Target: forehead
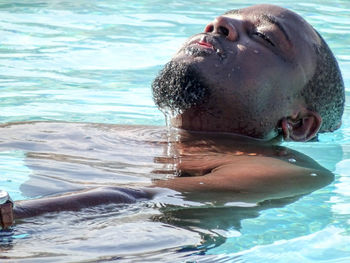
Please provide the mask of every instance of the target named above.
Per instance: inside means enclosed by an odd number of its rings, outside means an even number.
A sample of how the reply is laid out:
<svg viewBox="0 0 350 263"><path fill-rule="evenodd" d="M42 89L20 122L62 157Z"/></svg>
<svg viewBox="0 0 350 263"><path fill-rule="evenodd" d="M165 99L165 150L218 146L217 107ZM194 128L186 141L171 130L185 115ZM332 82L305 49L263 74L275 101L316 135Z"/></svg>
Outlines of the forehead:
<svg viewBox="0 0 350 263"><path fill-rule="evenodd" d="M295 13L287 9L278 6L272 5L264 4L260 5L251 6L246 8L229 11L223 15L239 20L250 22L257 25L265 23L272 24L276 26L288 36L290 35L294 42L300 41L306 41L311 44L320 45L320 40L317 34L310 24L305 21L302 17Z"/></svg>
<svg viewBox="0 0 350 263"><path fill-rule="evenodd" d="M296 13L282 7L271 5L257 5L237 10L233 10L226 13L224 15L234 20L241 21L243 25L248 24L248 28L256 28L260 31L265 32L279 39L285 39L286 41L282 40L282 46L287 48L281 48L288 58L290 58L294 65L305 77L305 79L310 79L314 72L316 66L317 56L315 50L315 46L320 46L321 42L320 37L309 23Z"/></svg>

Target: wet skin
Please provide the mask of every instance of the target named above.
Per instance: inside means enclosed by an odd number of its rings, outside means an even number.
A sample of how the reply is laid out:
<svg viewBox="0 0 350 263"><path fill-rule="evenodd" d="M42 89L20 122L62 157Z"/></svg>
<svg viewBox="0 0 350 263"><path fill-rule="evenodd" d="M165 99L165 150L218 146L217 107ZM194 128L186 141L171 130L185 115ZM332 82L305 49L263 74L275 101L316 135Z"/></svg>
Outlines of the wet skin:
<svg viewBox="0 0 350 263"><path fill-rule="evenodd" d="M208 235L208 231L221 229L225 230L234 228L239 229L241 220L259 216L260 211L274 207L280 207L295 201L301 196L307 194L328 184L333 180L333 175L309 157L288 148L247 138L224 134L193 133L181 130L168 144L167 131L164 127L123 127L116 125L65 123L42 123L8 124L0 128L0 150L9 149L27 151L29 143L33 152L27 152L28 159L26 163L32 170L33 174L49 166L52 171L61 171L64 180L70 181L75 178L63 175L71 173L70 168L82 161L87 165L96 166L96 160L101 160L103 166L118 165L118 157L111 158L101 157L101 153L112 152L122 160L126 160L133 153L133 161L138 160L138 176L142 175L142 171L150 169L149 155L153 156L153 177L160 178L147 186L133 183L130 187L101 187L68 193L54 197L49 197L16 202L14 213L17 223L21 223L19 219L53 212L71 210L76 211L82 208L111 203L129 204L154 198L163 203L164 194L174 197L174 190L178 192L176 196L182 200L210 204L205 206L178 207L173 205L164 205L156 215L150 214L150 219L198 232L202 236L204 244L209 247L216 246L225 241L225 237L220 235ZM104 152L101 138L113 138L115 143L106 145L108 150ZM86 148L94 148L98 150L87 153L79 151ZM87 143L84 139L87 135L92 138ZM242 202L253 204L242 207ZM234 202L230 207L223 205ZM55 215L60 221L60 214ZM32 185L35 181L25 183ZM172 179L166 179L169 174ZM87 157L83 161L81 156ZM107 160L106 165L102 160Z"/></svg>
<svg viewBox="0 0 350 263"><path fill-rule="evenodd" d="M23 150L28 151L28 138L35 138L36 142L32 152L27 153L29 166L41 170L40 165L46 167L48 160L54 160L59 171L63 167L71 167L66 162L79 164L81 158L79 154L81 147L98 149L102 138L107 134L113 136L114 140L125 144L109 150L125 161L132 151L141 164L146 163L145 169L149 170L149 165L154 166L152 174L163 177L147 185L131 182L130 188L124 187L104 187L90 188L53 197L21 201L16 202L14 211L16 219L33 216L49 212L67 210L77 210L86 207L110 203L132 203L142 200L150 199L160 193L165 194L170 189L177 191L186 200L212 203L219 206L229 202L259 203L266 200L272 200L295 197L307 194L328 184L334 179L332 173L322 167L309 157L284 147L244 137L239 137L229 134L222 134L196 133L185 131L178 131L175 140L168 143L166 130L162 128L140 127L128 127L100 125L55 123L44 122L40 123L25 123L7 124L0 128L0 149ZM142 156L146 153L158 152L163 154L153 156L153 164L148 164ZM137 137L137 151L131 148L129 152L125 152L127 138L133 146ZM100 151L89 153L86 160L99 160ZM88 135L91 139L83 145L81 141L74 147L74 139L83 138ZM167 180L167 174L176 175ZM30 165L30 160L35 160L34 165ZM140 152L140 160L135 152ZM71 172L63 169L63 174ZM154 134L151 138L146 134ZM175 194L170 190L169 195ZM32 181L29 185L36 183Z"/></svg>
<svg viewBox="0 0 350 263"><path fill-rule="evenodd" d="M261 5L242 9L239 13L223 15L218 17L206 26L204 32L190 38L173 58L173 61L193 65L205 80L209 87L211 96L205 103L187 110L172 120L172 124L176 127L189 130L227 132L235 133L268 140L282 133L288 139L289 135L285 124L283 128L283 120L293 120L297 122L308 112L303 98L299 96L301 90L314 73L316 60L313 45L319 43L319 38L311 27L299 16L285 9L269 5ZM319 128L315 127L311 135L304 135L312 138ZM315 112L317 121L322 121Z"/></svg>
<svg viewBox="0 0 350 263"><path fill-rule="evenodd" d="M315 136L320 126L321 120L317 113L307 110L304 99L298 93L311 77L315 69L315 55L312 45L318 43L318 37L309 25L294 13L276 6L262 5L243 9L238 13L220 16L205 27L205 32L191 37L173 58L177 63L191 64L201 73L211 90L210 97L203 103L187 109L181 114L172 119L172 126L183 129L184 134L192 138L189 143L182 139L173 145L181 155L175 171L189 176L156 181L150 186L139 191L122 189L115 187L99 188L51 198L18 202L14 212L17 218L32 216L51 211L76 210L83 207L111 202L126 203L153 197L159 187L173 189L190 198L214 197L210 193L221 193L231 200L257 203L266 200L293 197L307 194L328 184L334 179L332 173L321 167L311 159L294 153L298 160L296 164L288 162L288 151L284 157L275 151L273 144L262 144L252 139L241 145L242 137L232 138L232 134L243 135L267 141L280 135L287 139L308 140ZM189 131L218 132L218 135L206 134L195 134ZM219 132L230 132L229 136Z"/></svg>

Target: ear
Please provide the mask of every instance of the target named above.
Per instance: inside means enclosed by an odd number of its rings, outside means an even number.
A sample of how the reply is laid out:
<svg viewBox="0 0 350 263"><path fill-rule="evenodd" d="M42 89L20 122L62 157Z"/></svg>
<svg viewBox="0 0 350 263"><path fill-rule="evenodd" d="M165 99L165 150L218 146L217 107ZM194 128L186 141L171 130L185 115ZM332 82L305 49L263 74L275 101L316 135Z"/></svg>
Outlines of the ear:
<svg viewBox="0 0 350 263"><path fill-rule="evenodd" d="M316 112L304 109L295 117L289 117L283 118L281 123L282 127L283 135L285 140L298 141L306 141L310 140L317 135L322 123L322 119L320 115Z"/></svg>

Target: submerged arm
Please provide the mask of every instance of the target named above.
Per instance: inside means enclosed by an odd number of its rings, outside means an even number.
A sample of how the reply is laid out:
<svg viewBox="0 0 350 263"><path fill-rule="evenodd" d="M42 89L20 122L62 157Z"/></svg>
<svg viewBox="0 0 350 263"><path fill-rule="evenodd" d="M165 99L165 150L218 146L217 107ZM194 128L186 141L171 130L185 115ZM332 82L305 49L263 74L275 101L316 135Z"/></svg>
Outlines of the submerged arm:
<svg viewBox="0 0 350 263"><path fill-rule="evenodd" d="M260 202L266 200L304 195L321 188L327 185L333 181L334 175L329 171L318 165L311 167L303 167L278 159L270 157L254 156L237 156L230 161L224 160L218 166L202 176L184 177L178 177L167 180L160 180L155 182L156 186L170 188L183 193L199 194L220 193L231 193L232 201Z"/></svg>
<svg viewBox="0 0 350 263"><path fill-rule="evenodd" d="M205 174L201 176L185 177L177 177L173 179L155 181L153 186L171 189L184 193L199 194L207 196L211 193L228 193L232 201L255 202L260 202L266 200L304 195L323 187L332 182L334 177L331 172L319 166L311 167L301 167L275 158L258 156L237 156L232 159L222 158L209 162L205 162L204 167L202 161L188 166L192 169L203 171ZM58 196L39 199L20 201L16 202L13 212L14 218L17 219L35 216L48 212L63 211L76 211L82 208L111 203L134 203L140 200L151 199L156 192L156 189L145 189L139 190L126 188L110 187L101 187L93 189Z"/></svg>
<svg viewBox="0 0 350 263"><path fill-rule="evenodd" d="M112 203L134 203L137 201L151 198L152 194L142 190L131 189L127 188L109 187L102 187L98 188L52 197L38 199L19 201L15 202L13 211L14 219L18 219L35 216L49 212L62 211L76 211L82 208Z"/></svg>

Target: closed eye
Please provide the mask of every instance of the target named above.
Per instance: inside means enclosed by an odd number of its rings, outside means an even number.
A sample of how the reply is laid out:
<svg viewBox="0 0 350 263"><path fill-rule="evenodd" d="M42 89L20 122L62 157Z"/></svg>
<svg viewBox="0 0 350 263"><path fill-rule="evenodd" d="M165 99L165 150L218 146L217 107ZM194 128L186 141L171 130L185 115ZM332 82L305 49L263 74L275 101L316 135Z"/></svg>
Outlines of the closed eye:
<svg viewBox="0 0 350 263"><path fill-rule="evenodd" d="M275 46L275 44L264 34L260 32L253 32L253 35L255 35L262 39L270 44L270 45Z"/></svg>

